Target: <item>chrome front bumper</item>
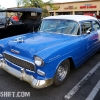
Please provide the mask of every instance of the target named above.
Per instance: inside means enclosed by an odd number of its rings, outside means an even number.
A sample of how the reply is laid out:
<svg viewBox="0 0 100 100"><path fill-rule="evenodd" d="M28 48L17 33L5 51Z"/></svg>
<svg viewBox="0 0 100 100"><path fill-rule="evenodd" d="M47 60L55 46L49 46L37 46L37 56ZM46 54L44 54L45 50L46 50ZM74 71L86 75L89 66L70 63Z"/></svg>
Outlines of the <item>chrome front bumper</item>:
<svg viewBox="0 0 100 100"><path fill-rule="evenodd" d="M25 73L24 69L23 69L20 71L17 70L11 67L5 63L4 64L4 60L0 60L0 68L4 69L6 71L16 77L20 79L21 80L23 80L27 82L34 88L41 89L39 88L44 88L49 86L53 83L53 79L43 80L38 80L36 79L32 76Z"/></svg>

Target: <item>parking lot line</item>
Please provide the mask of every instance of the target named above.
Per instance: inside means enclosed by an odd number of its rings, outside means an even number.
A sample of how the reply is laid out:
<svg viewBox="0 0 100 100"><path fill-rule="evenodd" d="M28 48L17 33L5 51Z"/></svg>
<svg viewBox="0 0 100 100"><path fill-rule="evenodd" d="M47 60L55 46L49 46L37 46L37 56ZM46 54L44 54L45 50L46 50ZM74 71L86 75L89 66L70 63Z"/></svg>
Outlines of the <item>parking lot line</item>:
<svg viewBox="0 0 100 100"><path fill-rule="evenodd" d="M98 82L89 95L86 99L87 100L93 100L100 88L100 79Z"/></svg>
<svg viewBox="0 0 100 100"><path fill-rule="evenodd" d="M71 99L74 95L80 88L81 86L82 88L82 86L90 77L99 67L100 66L100 62L98 62L86 75L81 79L83 80L79 80L81 81L77 83L79 84L75 84L77 85L73 87L72 90L69 91L69 93L67 93L64 97L65 100L67 100Z"/></svg>

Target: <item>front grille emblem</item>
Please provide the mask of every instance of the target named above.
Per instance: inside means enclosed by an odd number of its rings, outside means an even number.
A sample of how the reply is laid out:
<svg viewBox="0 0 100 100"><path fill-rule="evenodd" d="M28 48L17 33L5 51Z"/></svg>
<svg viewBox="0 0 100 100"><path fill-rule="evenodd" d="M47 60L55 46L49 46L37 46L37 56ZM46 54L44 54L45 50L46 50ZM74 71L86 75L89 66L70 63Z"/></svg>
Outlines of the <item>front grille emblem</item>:
<svg viewBox="0 0 100 100"><path fill-rule="evenodd" d="M16 50L12 49L11 48L11 52L16 53L14 54L19 54L20 52Z"/></svg>

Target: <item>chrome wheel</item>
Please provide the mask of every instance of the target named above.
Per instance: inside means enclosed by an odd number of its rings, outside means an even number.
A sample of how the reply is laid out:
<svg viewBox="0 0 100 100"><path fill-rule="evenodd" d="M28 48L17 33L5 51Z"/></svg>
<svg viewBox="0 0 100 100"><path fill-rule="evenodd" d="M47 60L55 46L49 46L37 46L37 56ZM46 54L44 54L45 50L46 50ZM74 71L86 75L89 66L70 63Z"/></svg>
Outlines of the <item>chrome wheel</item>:
<svg viewBox="0 0 100 100"><path fill-rule="evenodd" d="M66 76L68 72L68 67L63 66L65 65L60 65L57 71L57 77L59 81L65 80L64 79Z"/></svg>
<svg viewBox="0 0 100 100"><path fill-rule="evenodd" d="M54 79L54 83L52 83L56 86L58 86L62 84L66 79L69 73L70 69L70 64L69 60L67 60L63 62L58 66Z"/></svg>

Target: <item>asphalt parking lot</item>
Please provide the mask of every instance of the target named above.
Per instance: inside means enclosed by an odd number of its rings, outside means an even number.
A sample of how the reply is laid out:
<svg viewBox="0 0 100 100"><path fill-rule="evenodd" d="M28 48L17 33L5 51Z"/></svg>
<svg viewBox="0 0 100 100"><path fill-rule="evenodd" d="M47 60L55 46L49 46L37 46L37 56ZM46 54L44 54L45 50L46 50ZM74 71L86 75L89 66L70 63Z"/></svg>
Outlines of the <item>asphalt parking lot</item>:
<svg viewBox="0 0 100 100"><path fill-rule="evenodd" d="M89 76L87 76L87 80L82 83L81 82L81 86L77 88L75 88L73 94L69 97L72 97L68 99L67 96L69 92L70 95L70 91L73 90L73 89L91 70L95 68L95 67L100 61L100 54L97 53L93 56L78 68L76 70L75 68L71 69L71 71L68 78L64 84L58 87L54 87L53 85L43 89L35 89L30 86L27 82L21 81L15 77L4 71L5 70L0 69L0 93L3 92L15 93L15 94L19 92L26 92L31 94L27 97L23 96L21 97L17 97L14 95L8 96L10 97L6 96L0 94L0 100L100 100L100 83L99 85L100 79L100 69L99 64L96 70Z"/></svg>

